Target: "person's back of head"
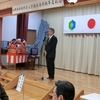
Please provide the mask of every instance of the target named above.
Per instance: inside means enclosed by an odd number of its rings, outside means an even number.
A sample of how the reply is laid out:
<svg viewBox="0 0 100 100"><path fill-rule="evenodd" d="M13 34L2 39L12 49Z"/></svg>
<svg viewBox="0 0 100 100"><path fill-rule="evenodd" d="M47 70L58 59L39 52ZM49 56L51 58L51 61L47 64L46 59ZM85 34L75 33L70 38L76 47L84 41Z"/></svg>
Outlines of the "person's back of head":
<svg viewBox="0 0 100 100"><path fill-rule="evenodd" d="M52 100L73 100L75 95L75 89L72 83L71 83L67 81L59 81L61 80L58 81L55 83L56 87L55 86L53 93L54 91L54 94Z"/></svg>
<svg viewBox="0 0 100 100"><path fill-rule="evenodd" d="M0 100L9 100L9 98L7 94L6 93L6 92L2 86L0 82Z"/></svg>

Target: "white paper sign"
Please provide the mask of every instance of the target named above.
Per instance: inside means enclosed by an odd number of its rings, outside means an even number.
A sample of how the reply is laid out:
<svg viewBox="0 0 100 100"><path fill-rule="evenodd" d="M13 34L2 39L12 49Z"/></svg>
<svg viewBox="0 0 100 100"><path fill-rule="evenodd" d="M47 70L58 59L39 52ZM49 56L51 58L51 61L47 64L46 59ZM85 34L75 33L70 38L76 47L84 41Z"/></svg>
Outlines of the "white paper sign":
<svg viewBox="0 0 100 100"><path fill-rule="evenodd" d="M81 96L82 99L89 100L100 100L100 94L94 93L90 94L89 94Z"/></svg>
<svg viewBox="0 0 100 100"><path fill-rule="evenodd" d="M25 77L25 75L24 74L20 74L17 86L16 90L19 92L21 92L23 85Z"/></svg>
<svg viewBox="0 0 100 100"><path fill-rule="evenodd" d="M85 15L79 16L65 17L64 20L64 31L63 29L64 33L65 34L70 34L77 33L75 34L80 33L78 34L85 33L100 33L100 14L93 14L91 15Z"/></svg>
<svg viewBox="0 0 100 100"><path fill-rule="evenodd" d="M64 6L64 0L35 0L32 2L26 3L24 4L16 5L12 7L12 14L16 14L28 12L40 10L46 9L59 7Z"/></svg>

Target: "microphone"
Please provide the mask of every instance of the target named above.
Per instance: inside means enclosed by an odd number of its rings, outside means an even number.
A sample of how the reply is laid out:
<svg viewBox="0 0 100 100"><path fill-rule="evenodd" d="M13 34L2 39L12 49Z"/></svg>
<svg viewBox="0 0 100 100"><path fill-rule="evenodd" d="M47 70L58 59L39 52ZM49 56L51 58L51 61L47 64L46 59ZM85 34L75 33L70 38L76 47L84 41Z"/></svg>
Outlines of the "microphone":
<svg viewBox="0 0 100 100"><path fill-rule="evenodd" d="M45 34L45 36L43 40L44 42L48 37L48 31L46 31Z"/></svg>

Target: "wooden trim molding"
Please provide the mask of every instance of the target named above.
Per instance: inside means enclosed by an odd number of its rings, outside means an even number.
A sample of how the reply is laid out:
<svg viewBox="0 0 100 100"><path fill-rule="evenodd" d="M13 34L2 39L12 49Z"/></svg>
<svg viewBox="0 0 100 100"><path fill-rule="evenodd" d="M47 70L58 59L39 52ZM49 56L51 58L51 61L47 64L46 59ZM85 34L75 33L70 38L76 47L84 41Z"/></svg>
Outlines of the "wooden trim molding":
<svg viewBox="0 0 100 100"><path fill-rule="evenodd" d="M12 15L12 8L8 8L6 9L0 10L0 17L7 16L8 15Z"/></svg>

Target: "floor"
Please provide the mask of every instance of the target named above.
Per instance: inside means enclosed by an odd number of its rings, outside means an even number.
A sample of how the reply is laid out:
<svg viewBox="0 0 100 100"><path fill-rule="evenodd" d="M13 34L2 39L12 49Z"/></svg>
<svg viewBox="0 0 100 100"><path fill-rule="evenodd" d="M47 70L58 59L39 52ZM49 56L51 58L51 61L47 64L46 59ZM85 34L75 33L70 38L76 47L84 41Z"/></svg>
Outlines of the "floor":
<svg viewBox="0 0 100 100"><path fill-rule="evenodd" d="M70 71L63 70L57 69L55 71L55 80L51 82L45 81L46 80L41 80L42 75L43 77L47 77L47 72L46 67L40 67L38 70L38 68L35 70L22 70L24 69L20 70L19 69L15 70L11 70L10 69L11 73L17 74L21 73L25 74L25 77L29 79L34 80L36 79L36 81L40 81L45 84L52 85L54 85L55 81L60 80L67 80L73 83L75 87L76 91L77 94L80 90L84 90L85 94L96 92L96 93L100 93L100 78L99 76L91 75L80 73L78 73Z"/></svg>

